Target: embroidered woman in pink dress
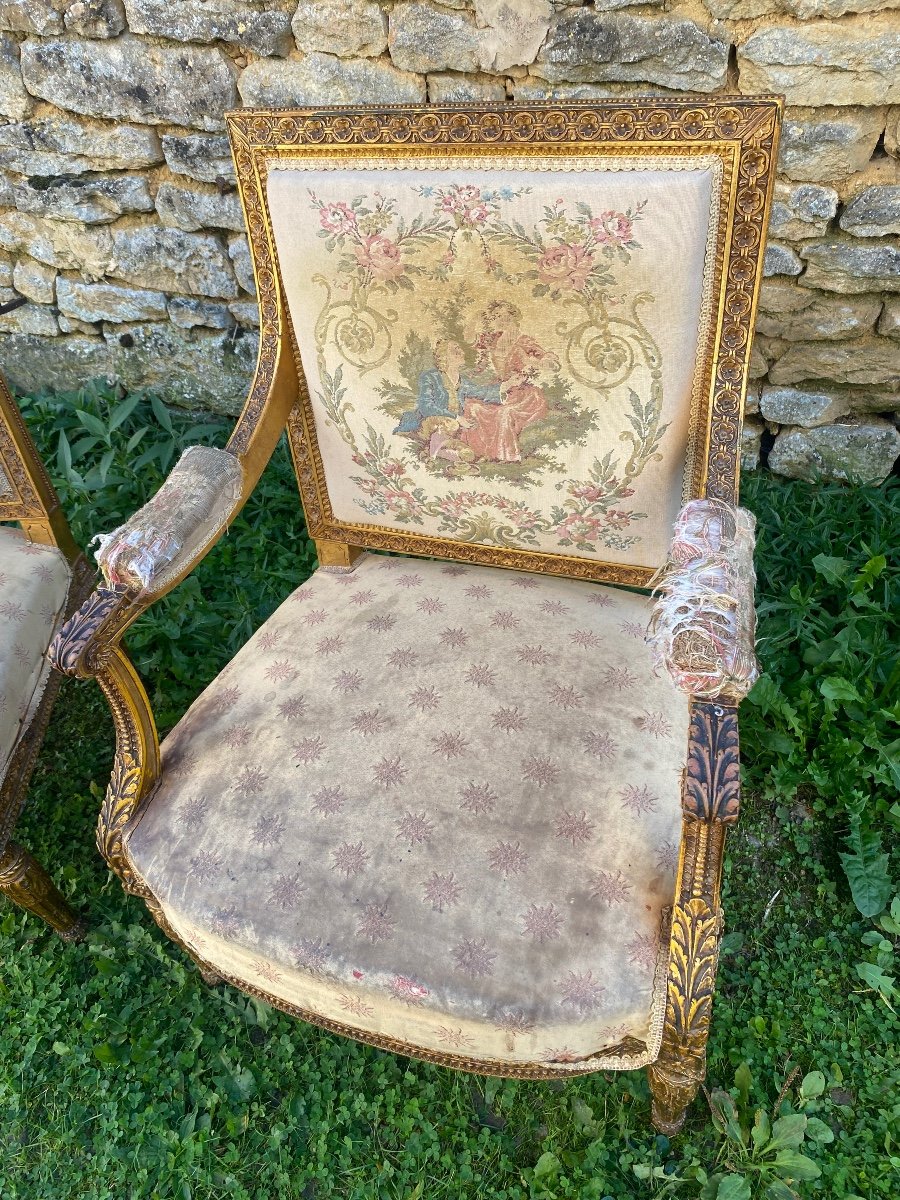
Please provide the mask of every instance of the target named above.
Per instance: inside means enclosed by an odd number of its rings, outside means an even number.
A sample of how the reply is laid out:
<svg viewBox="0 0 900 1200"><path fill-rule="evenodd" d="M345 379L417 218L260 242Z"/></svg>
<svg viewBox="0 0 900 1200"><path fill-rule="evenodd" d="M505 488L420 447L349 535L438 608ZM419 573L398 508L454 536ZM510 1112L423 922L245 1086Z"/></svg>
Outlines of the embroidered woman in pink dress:
<svg viewBox="0 0 900 1200"><path fill-rule="evenodd" d="M480 332L476 342L478 353L477 375L500 384L500 402L470 398L465 401L464 416L471 427L460 431L460 437L478 457L499 462L517 462L522 460L518 437L523 430L547 414L548 404L543 391L535 382L542 370L557 371L560 363L555 355L542 349L534 339L520 331L521 312L507 301L493 301L482 315Z"/></svg>

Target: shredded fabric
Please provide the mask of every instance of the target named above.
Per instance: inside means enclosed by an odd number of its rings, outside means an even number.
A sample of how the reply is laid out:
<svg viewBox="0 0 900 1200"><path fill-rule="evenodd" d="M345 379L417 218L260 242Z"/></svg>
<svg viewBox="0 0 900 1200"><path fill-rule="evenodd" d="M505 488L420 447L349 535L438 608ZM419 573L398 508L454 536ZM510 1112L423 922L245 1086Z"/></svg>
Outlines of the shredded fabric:
<svg viewBox="0 0 900 1200"><path fill-rule="evenodd" d="M714 499L697 499L684 506L676 521L668 561L654 590L658 597L646 636L658 669L665 667L679 689L696 698L737 703L748 693L759 675L755 651L754 567L755 519L748 511Z"/></svg>
<svg viewBox="0 0 900 1200"><path fill-rule="evenodd" d="M178 571L178 562L187 548L192 554L211 541L230 519L241 496L242 469L239 460L226 451L210 447L193 446L187 449L156 494L124 524L108 534L97 535L93 540L99 545L95 556L107 582L124 584L142 593L160 586Z"/></svg>

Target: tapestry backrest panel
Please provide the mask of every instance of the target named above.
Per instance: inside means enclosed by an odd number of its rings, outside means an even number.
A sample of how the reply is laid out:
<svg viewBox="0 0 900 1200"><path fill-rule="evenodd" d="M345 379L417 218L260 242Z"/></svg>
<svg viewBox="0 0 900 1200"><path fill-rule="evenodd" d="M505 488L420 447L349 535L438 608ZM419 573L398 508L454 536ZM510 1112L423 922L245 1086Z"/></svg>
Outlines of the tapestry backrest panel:
<svg viewBox="0 0 900 1200"><path fill-rule="evenodd" d="M309 516L309 488L317 489L314 515L347 542L644 584L664 562L675 516L685 500L702 492L707 471L712 381L723 295L723 250L733 218L734 160L731 146L694 141L655 145L531 146L339 146L279 146L260 173L265 218L303 382L300 439L306 444L315 483L300 481ZM744 379L737 379L735 437Z"/></svg>

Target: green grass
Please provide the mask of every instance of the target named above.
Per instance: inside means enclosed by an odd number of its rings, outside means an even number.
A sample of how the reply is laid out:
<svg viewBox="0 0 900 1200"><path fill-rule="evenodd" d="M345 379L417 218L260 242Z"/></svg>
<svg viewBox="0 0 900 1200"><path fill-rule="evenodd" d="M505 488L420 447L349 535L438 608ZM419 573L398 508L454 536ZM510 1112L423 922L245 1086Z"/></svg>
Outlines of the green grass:
<svg viewBox="0 0 900 1200"><path fill-rule="evenodd" d="M94 685L66 681L34 780L33 798L16 835L47 864L92 922L87 943L66 947L38 921L4 903L0 909L0 1196L27 1200L91 1198L422 1200L676 1196L763 1196L746 1153L712 1121L710 1106L701 1094L682 1134L671 1142L650 1130L648 1092L642 1073L592 1076L566 1083L506 1082L457 1074L361 1046L289 1019L229 988L207 990L187 958L162 936L140 902L126 897L93 848L93 825L112 760L109 713ZM886 635L897 567L886 565L863 594L874 609L851 605L868 620L855 645L859 671L804 660L845 622L850 582L896 538L900 488L848 490L750 477L743 496L759 515L760 636L764 667L800 725L798 735L777 698L747 708L743 748L749 785L740 824L729 843L725 887L727 921L709 1060L709 1086L730 1088L742 1111L764 1108L775 1117L782 1086L795 1067L801 1069L781 1103L825 1123L802 1147L822 1171L817 1180L793 1185L798 1195L894 1200L900 1192L900 1069L893 993L868 986L856 966L868 957L889 979L895 939L856 908L840 861L855 801L852 755L821 748L842 737L891 745L887 718L867 718L864 702L823 699L819 681L840 673L860 691L870 675L886 709L891 679ZM134 630L128 641L167 729L255 627L314 566L286 453L280 448L243 516L198 572ZM113 430L117 400L99 392L76 401L105 428L92 433L69 400L29 403L26 414L58 480L78 538L109 528L154 488L187 432L185 418L163 419L143 402ZM864 791L885 793L861 817L890 846L887 785L867 776ZM797 765L817 752L844 773L836 795ZM138 446L158 452L134 472L118 447L146 426ZM799 1092L801 1076L821 1071L824 1086L817 1096ZM823 576L811 563L822 554L852 564ZM706 1183L716 1171L746 1177L747 1187ZM832 623L807 636L803 613L818 621L824 609ZM222 440L220 428L189 432ZM111 448L104 481L98 465Z"/></svg>

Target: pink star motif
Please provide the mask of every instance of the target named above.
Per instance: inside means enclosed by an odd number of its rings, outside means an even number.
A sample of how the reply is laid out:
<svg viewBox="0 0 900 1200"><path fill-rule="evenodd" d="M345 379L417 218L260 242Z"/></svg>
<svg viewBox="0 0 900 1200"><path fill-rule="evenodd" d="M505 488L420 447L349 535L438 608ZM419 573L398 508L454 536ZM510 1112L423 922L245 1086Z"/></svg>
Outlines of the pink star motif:
<svg viewBox="0 0 900 1200"><path fill-rule="evenodd" d="M341 872L348 878L366 869L369 861L369 854L361 841L355 844L345 842L332 851L333 864L331 869Z"/></svg>
<svg viewBox="0 0 900 1200"><path fill-rule="evenodd" d="M603 678L604 685L617 691L622 691L632 688L637 682L637 678L627 667L617 668L610 667L605 672Z"/></svg>
<svg viewBox="0 0 900 1200"><path fill-rule="evenodd" d="M554 940L559 937L563 919L561 914L552 903L545 906L540 906L533 903L524 913L519 914L524 926L523 936L530 935L533 941L542 944L546 941Z"/></svg>
<svg viewBox="0 0 900 1200"><path fill-rule="evenodd" d="M448 628L442 632L439 639L442 645L450 649L460 649L465 648L469 640L469 636L463 628Z"/></svg>
<svg viewBox="0 0 900 1200"><path fill-rule="evenodd" d="M341 994L338 999L340 1006L346 1011L356 1016L364 1018L371 1018L374 1014L374 1008L359 997L352 997L345 994Z"/></svg>
<svg viewBox="0 0 900 1200"><path fill-rule="evenodd" d="M296 966L313 974L321 974L327 962L327 948L321 938L304 938L295 943L289 950Z"/></svg>
<svg viewBox="0 0 900 1200"><path fill-rule="evenodd" d="M594 1011L602 1002L606 989L593 977L592 970L580 974L570 970L560 985L562 1002L573 1007L581 1014L587 1014Z"/></svg>
<svg viewBox="0 0 900 1200"><path fill-rule="evenodd" d="M516 649L516 655L520 662L530 666L543 666L548 664L552 660L553 655L541 646L531 646L526 645Z"/></svg>
<svg viewBox="0 0 900 1200"><path fill-rule="evenodd" d="M433 686L431 687L420 687L415 689L410 695L408 701L408 706L413 707L424 713L425 712L433 711L439 707L441 697Z"/></svg>
<svg viewBox="0 0 900 1200"><path fill-rule="evenodd" d="M623 1023L615 1026L606 1026L598 1031L598 1036L603 1045L613 1045L622 1041L629 1033L629 1026Z"/></svg>
<svg viewBox="0 0 900 1200"><path fill-rule="evenodd" d="M551 685L549 692L549 702L566 711L581 707L585 698L572 686L558 683Z"/></svg>
<svg viewBox="0 0 900 1200"><path fill-rule="evenodd" d="M593 592L588 598L588 602L603 607L608 607L614 604L613 598L603 591L598 590Z"/></svg>
<svg viewBox="0 0 900 1200"><path fill-rule="evenodd" d="M464 939L452 948L452 955L458 969L467 975L474 978L493 975L493 963L498 953L488 947L486 940L482 939Z"/></svg>
<svg viewBox="0 0 900 1200"><path fill-rule="evenodd" d="M240 748L247 745L251 739L252 735L252 730L245 724L238 724L228 728L223 735L222 740L224 744L233 749Z"/></svg>
<svg viewBox="0 0 900 1200"><path fill-rule="evenodd" d="M322 816L333 815L342 811L345 801L345 797L340 786L324 786L314 793L311 811Z"/></svg>
<svg viewBox="0 0 900 1200"><path fill-rule="evenodd" d="M209 803L205 797L192 797L182 803L179 807L177 813L176 821L187 830L194 832L201 827L208 813Z"/></svg>
<svg viewBox="0 0 900 1200"><path fill-rule="evenodd" d="M671 842L667 841L656 851L656 864L658 869L663 872L674 874L677 870L679 855L679 847Z"/></svg>
<svg viewBox="0 0 900 1200"><path fill-rule="evenodd" d="M365 737L381 733L388 725L388 719L380 713L378 709L362 711L355 716L351 722L351 728Z"/></svg>
<svg viewBox="0 0 900 1200"><path fill-rule="evenodd" d="M633 964L649 969L655 967L659 951L659 944L653 935L636 932L634 936L626 947L629 959Z"/></svg>
<svg viewBox="0 0 900 1200"><path fill-rule="evenodd" d="M390 653L387 660L389 665L405 669L410 668L415 666L418 660L418 654L412 648L397 648Z"/></svg>
<svg viewBox="0 0 900 1200"><path fill-rule="evenodd" d="M428 615L434 615L439 614L445 611L446 605L439 598L433 597L423 597L418 601L416 606L419 611Z"/></svg>
<svg viewBox="0 0 900 1200"><path fill-rule="evenodd" d="M571 611L569 606L558 600L547 599L541 602L540 607L541 611L551 615L566 615Z"/></svg>
<svg viewBox="0 0 900 1200"><path fill-rule="evenodd" d="M396 838L407 842L410 847L429 842L433 835L435 827L433 822L429 820L425 812L415 814L408 811L402 816L394 821L397 828Z"/></svg>
<svg viewBox="0 0 900 1200"><path fill-rule="evenodd" d="M498 801L497 795L487 783L480 783L470 782L459 792L463 799L461 807L476 816L480 816L492 811Z"/></svg>
<svg viewBox="0 0 900 1200"><path fill-rule="evenodd" d="M553 1063L572 1063L577 1062L584 1056L577 1051L565 1046L561 1047L548 1047L541 1051L539 1056L542 1061Z"/></svg>
<svg viewBox="0 0 900 1200"><path fill-rule="evenodd" d="M222 715L231 710L236 704L241 696L241 691L239 687L235 686L220 689L210 702L211 709L217 714Z"/></svg>
<svg viewBox="0 0 900 1200"><path fill-rule="evenodd" d="M278 704L278 711L280 716L284 719L295 719L304 715L306 708L305 698L301 695L295 695Z"/></svg>
<svg viewBox="0 0 900 1200"><path fill-rule="evenodd" d="M389 991L394 998L411 1006L420 1006L429 994L428 989L414 980L407 977L398 975L394 977L388 986Z"/></svg>
<svg viewBox="0 0 900 1200"><path fill-rule="evenodd" d="M421 576L417 574L406 574L397 577L396 581L397 585L406 589L412 589L421 586L423 581Z"/></svg>
<svg viewBox="0 0 900 1200"><path fill-rule="evenodd" d="M586 811L576 813L565 810L555 819L555 837L560 840L565 840L570 842L573 848L588 843L593 839L594 829L594 824L588 819Z"/></svg>
<svg viewBox="0 0 900 1200"><path fill-rule="evenodd" d="M586 730L579 736L585 752L605 761L611 760L616 754L618 746L606 732L599 730Z"/></svg>
<svg viewBox="0 0 900 1200"><path fill-rule="evenodd" d="M264 650L269 651L273 649L277 644L280 636L279 633L273 630L264 630L258 635L257 642L259 647Z"/></svg>
<svg viewBox="0 0 900 1200"><path fill-rule="evenodd" d="M355 670L347 670L339 673L335 678L332 686L333 690L340 692L345 695L353 693L359 690L363 682L363 678L359 671Z"/></svg>
<svg viewBox="0 0 900 1200"><path fill-rule="evenodd" d="M493 615L490 623L492 627L508 630L509 629L516 629L521 623L520 618L517 617L512 610L498 610Z"/></svg>
<svg viewBox="0 0 900 1200"><path fill-rule="evenodd" d="M387 632L391 630L396 623L397 618L392 614L379 614L369 619L366 624L368 629L373 632Z"/></svg>
<svg viewBox="0 0 900 1200"><path fill-rule="evenodd" d="M387 904L381 905L371 903L366 905L357 924L357 935L365 938L374 944L380 941L390 940L394 935L394 928L397 920L390 915Z"/></svg>
<svg viewBox="0 0 900 1200"><path fill-rule="evenodd" d="M252 964L252 969L257 976L271 983L278 983L282 980L283 976L275 966L266 960L262 959L256 959Z"/></svg>
<svg viewBox="0 0 900 1200"><path fill-rule="evenodd" d="M280 844L285 831L285 819L280 813L261 815L255 823L251 838L252 842L263 847L274 847Z"/></svg>
<svg viewBox="0 0 900 1200"><path fill-rule="evenodd" d="M532 590L540 586L540 582L531 576L519 576L513 580L513 585L524 590Z"/></svg>
<svg viewBox="0 0 900 1200"><path fill-rule="evenodd" d="M394 759L385 757L373 767L373 777L375 782L386 788L396 787L401 785L408 771L399 756Z"/></svg>
<svg viewBox="0 0 900 1200"><path fill-rule="evenodd" d="M34 570L34 576L42 581L43 583L48 584L52 582L54 577L54 573L51 567L47 564L41 563L36 566ZM0 586L6 580L0 579Z"/></svg>
<svg viewBox="0 0 900 1200"><path fill-rule="evenodd" d="M526 1034L532 1032L536 1027L535 1021L525 1013L517 1010L511 1010L497 1015L494 1021L494 1027L500 1031L514 1034Z"/></svg>
<svg viewBox="0 0 900 1200"><path fill-rule="evenodd" d="M285 911L295 907L308 889L306 884L301 881L297 873L292 875L280 874L272 886L268 899L268 903Z"/></svg>
<svg viewBox="0 0 900 1200"><path fill-rule="evenodd" d="M492 727L508 733L521 732L527 723L527 718L515 707L502 707L492 714Z"/></svg>
<svg viewBox="0 0 900 1200"><path fill-rule="evenodd" d="M241 930L242 922L233 904L227 908L219 908L212 910L209 916L209 927L213 934L225 940L232 940L238 936Z"/></svg>
<svg viewBox="0 0 900 1200"><path fill-rule="evenodd" d="M672 730L671 723L662 712L645 712L636 722L639 728L643 731L658 739L671 736Z"/></svg>
<svg viewBox="0 0 900 1200"><path fill-rule="evenodd" d="M201 850L191 859L188 874L199 882L206 882L216 877L221 869L222 860L214 851L206 850Z"/></svg>
<svg viewBox="0 0 900 1200"><path fill-rule="evenodd" d="M521 874L527 866L529 855L521 848L520 843L498 841L496 845L488 851L488 861L490 869L495 871L507 878L511 875Z"/></svg>
<svg viewBox="0 0 900 1200"><path fill-rule="evenodd" d="M0 604L0 614L11 621L18 622L24 620L27 615L26 611L20 604L11 601L7 601Z"/></svg>
<svg viewBox="0 0 900 1200"><path fill-rule="evenodd" d="M452 872L444 875L434 871L429 879L422 882L425 901L431 904L433 910L443 912L445 907L450 907L458 901L462 889Z"/></svg>
<svg viewBox="0 0 900 1200"><path fill-rule="evenodd" d="M265 678L272 681L281 682L294 678L296 672L291 663L287 660L277 660L268 667L264 673Z"/></svg>
<svg viewBox="0 0 900 1200"><path fill-rule="evenodd" d="M496 681L496 672L487 664L473 664L469 667L465 677L465 682L469 683L478 688L492 686Z"/></svg>
<svg viewBox="0 0 900 1200"><path fill-rule="evenodd" d="M620 624L619 628L625 634L640 640L644 639L646 630L645 627L635 622L626 621Z"/></svg>
<svg viewBox="0 0 900 1200"><path fill-rule="evenodd" d="M438 1039L443 1043L455 1049L464 1049L474 1047L474 1040L460 1028L455 1029L451 1027L439 1026L436 1031Z"/></svg>
<svg viewBox="0 0 900 1200"><path fill-rule="evenodd" d="M472 599L483 600L491 598L493 594L492 589L484 584L469 584L464 590L464 594Z"/></svg>
<svg viewBox="0 0 900 1200"><path fill-rule="evenodd" d="M431 739L433 744L433 753L442 756L448 761L454 758L463 756L469 748L469 742L459 733L445 732Z"/></svg>
<svg viewBox="0 0 900 1200"><path fill-rule="evenodd" d="M254 795L260 793L263 789L268 777L260 767L245 765L237 777L234 786L235 791L245 795Z"/></svg>
<svg viewBox="0 0 900 1200"><path fill-rule="evenodd" d="M630 784L624 787L620 793L623 808L626 808L637 816L657 810L658 798L651 793L646 785L639 786Z"/></svg>
<svg viewBox="0 0 900 1200"><path fill-rule="evenodd" d="M326 657L339 652L343 650L345 645L344 640L341 636L337 635L323 638L317 643L316 652L319 656Z"/></svg>
<svg viewBox="0 0 900 1200"><path fill-rule="evenodd" d="M560 772L559 768L549 757L531 756L524 761L522 767L522 779L533 783L538 787L552 786L558 779Z"/></svg>
<svg viewBox="0 0 900 1200"><path fill-rule="evenodd" d="M609 907L627 902L632 885L618 868L614 873L600 870L592 874L589 881L589 893L591 898L601 900Z"/></svg>
<svg viewBox="0 0 900 1200"><path fill-rule="evenodd" d="M447 576L456 577L463 576L469 573L467 568L457 565L446 565L441 568L441 572Z"/></svg>
<svg viewBox="0 0 900 1200"><path fill-rule="evenodd" d="M292 756L297 763L308 764L318 761L325 749L325 744L319 736L302 738L292 747Z"/></svg>
<svg viewBox="0 0 900 1200"><path fill-rule="evenodd" d="M26 647L17 643L14 647L14 655L16 659L22 666L26 666L30 665L32 659L32 655Z"/></svg>
<svg viewBox="0 0 900 1200"><path fill-rule="evenodd" d="M362 607L372 602L375 597L375 593L371 590L367 589L354 592L349 599L350 603L358 607Z"/></svg>
<svg viewBox="0 0 900 1200"><path fill-rule="evenodd" d="M320 609L311 610L305 614L301 620L301 624L311 627L322 624L327 618L327 610Z"/></svg>
<svg viewBox="0 0 900 1200"><path fill-rule="evenodd" d="M313 590L306 585L302 585L291 597L291 602L304 604L314 599L316 594Z"/></svg>
<svg viewBox="0 0 900 1200"><path fill-rule="evenodd" d="M603 639L597 634L590 630L579 629L569 634L570 639L574 645L584 649L595 649L601 647L603 643Z"/></svg>

